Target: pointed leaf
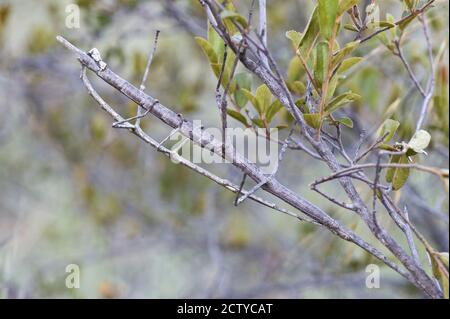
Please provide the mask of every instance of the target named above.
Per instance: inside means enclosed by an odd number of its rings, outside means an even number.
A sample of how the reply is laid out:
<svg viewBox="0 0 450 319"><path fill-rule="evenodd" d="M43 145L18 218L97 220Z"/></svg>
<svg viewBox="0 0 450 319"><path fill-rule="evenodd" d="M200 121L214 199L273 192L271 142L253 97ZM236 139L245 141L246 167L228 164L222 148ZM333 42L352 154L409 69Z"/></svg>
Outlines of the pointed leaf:
<svg viewBox="0 0 450 319"><path fill-rule="evenodd" d="M329 40L333 37L333 32L336 22L337 14L338 10L339 2L338 0L318 0L318 10L319 14L320 32L325 39Z"/></svg>
<svg viewBox="0 0 450 319"><path fill-rule="evenodd" d="M337 120L340 124L341 124L346 126L350 128L353 128L354 124L352 120L348 117L344 117Z"/></svg>
<svg viewBox="0 0 450 319"><path fill-rule="evenodd" d="M389 142L395 134L400 124L399 122L391 119L386 119L381 126L378 131L378 137L380 138L383 136L387 133L387 134L383 141L385 143Z"/></svg>
<svg viewBox="0 0 450 319"><path fill-rule="evenodd" d="M240 113L236 111L231 109L227 109L227 114L238 121L245 125L247 128L248 124L248 123L245 117Z"/></svg>
<svg viewBox="0 0 450 319"><path fill-rule="evenodd" d="M305 120L308 125L316 129L320 127L321 119L320 114L316 113L312 113L308 114L305 114L303 115Z"/></svg>
<svg viewBox="0 0 450 319"><path fill-rule="evenodd" d="M359 0L340 0L338 9L338 13L339 17L341 15L352 8L352 7L356 5L361 1Z"/></svg>
<svg viewBox="0 0 450 319"><path fill-rule="evenodd" d="M301 55L306 62L309 57L311 51L317 38L320 31L318 12L317 6L315 8L306 27L302 37L298 48Z"/></svg>
<svg viewBox="0 0 450 319"><path fill-rule="evenodd" d="M255 96L257 101L259 105L259 109L261 110L261 114L265 112L270 105L271 103L272 98L272 94L270 90L267 86L268 85L263 84L257 88Z"/></svg>
<svg viewBox="0 0 450 319"><path fill-rule="evenodd" d="M251 103L255 108L258 112L260 114L262 113L260 109L259 108L258 102L256 98L249 90L241 88L240 90Z"/></svg>
<svg viewBox="0 0 450 319"><path fill-rule="evenodd" d="M335 54L333 60L333 66L336 66L343 61L346 56L351 53L357 48L360 43L359 39L358 41L355 41L347 43L343 48L336 53Z"/></svg>
<svg viewBox="0 0 450 319"><path fill-rule="evenodd" d="M199 37L195 37L195 39L198 45L200 46L204 53L207 57L211 64L219 63L218 62L218 58L216 53L214 49L210 43L206 40L203 38Z"/></svg>
<svg viewBox="0 0 450 319"><path fill-rule="evenodd" d="M328 43L323 41L318 44L316 50L316 64L314 70L314 77L317 82L321 85L326 79L328 75L329 57L329 48Z"/></svg>
<svg viewBox="0 0 450 319"><path fill-rule="evenodd" d="M278 99L271 104L266 113L266 119L268 123L272 123L271 122L276 114L283 108L283 105Z"/></svg>
<svg viewBox="0 0 450 319"><path fill-rule="evenodd" d="M248 100L247 96L239 89L243 89L250 90L251 88L252 78L250 74L243 72L245 73L240 73L235 76L236 89L234 93L234 98L236 103L239 108L242 108L247 104Z"/></svg>
<svg viewBox="0 0 450 319"><path fill-rule="evenodd" d="M294 30L290 30L286 32L286 36L291 42L295 50L297 50L299 46L302 39L302 35L301 33Z"/></svg>
<svg viewBox="0 0 450 319"><path fill-rule="evenodd" d="M346 104L354 101L360 98L361 98L361 96L350 91L338 96L332 100L330 102L325 108L326 115L328 115L342 107L342 106Z"/></svg>
<svg viewBox="0 0 450 319"><path fill-rule="evenodd" d="M408 168L397 168L394 173L392 184L393 190L396 191L402 188L406 182L408 178L410 173L410 169ZM408 164L408 158L406 155L402 155L398 163L401 164Z"/></svg>
<svg viewBox="0 0 450 319"><path fill-rule="evenodd" d="M358 57L350 57L352 58L345 59L342 63L337 71L337 73L342 73L346 71L363 60L364 60L364 58Z"/></svg>
<svg viewBox="0 0 450 319"><path fill-rule="evenodd" d="M221 17L223 20L232 19L230 20L235 20L235 22L239 23L242 27L246 28L248 27L248 23L246 19L241 15L237 13L230 10L225 10L221 12Z"/></svg>

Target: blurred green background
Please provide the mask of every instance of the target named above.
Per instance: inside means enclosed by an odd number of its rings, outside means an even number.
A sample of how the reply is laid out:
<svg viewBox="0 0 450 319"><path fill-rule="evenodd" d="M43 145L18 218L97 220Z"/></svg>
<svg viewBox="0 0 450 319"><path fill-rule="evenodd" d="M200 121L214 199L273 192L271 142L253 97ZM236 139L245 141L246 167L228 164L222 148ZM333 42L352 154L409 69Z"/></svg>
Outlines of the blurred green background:
<svg viewBox="0 0 450 319"><path fill-rule="evenodd" d="M158 47L147 85L147 92L190 119L200 119L207 125L220 127L214 99L215 78L193 36L204 35L206 21L198 1L76 0L81 9L81 29L67 29L65 7L73 1L46 0L38 1L0 1L0 297L5 298L203 298L209 297L238 298L386 298L421 297L417 290L381 264L381 289L365 288L366 265L378 262L359 249L336 238L323 229L318 229L249 202L233 207L233 195L215 184L168 160L125 132L111 128L111 121L87 94L79 79L79 65L74 56L55 41L55 36L61 34L85 50L97 46L110 68L135 85L139 85L155 30L161 30ZM398 140L410 138L420 100L399 62L375 39L359 50L369 58L349 76L345 85L363 96L363 100L353 104L350 111L357 119L354 131L345 133L348 146L357 143L361 127L369 131L381 123L386 110L398 98L400 102L389 114L403 122ZM399 194L397 200L407 202L412 219L439 251L448 251L448 187L432 176L414 172L407 188ZM329 171L303 153L289 152L279 176L281 181L363 236L368 232L356 217L332 205L308 189L310 183ZM314 3L304 0L268 0L269 44L284 71L293 55L284 33L287 29L303 30ZM448 167L448 56L439 66L437 99L427 129L432 132L433 142L427 164ZM421 78L427 74L424 40L419 28L413 28L405 46L409 59ZM429 12L436 51L448 38L448 1L438 1L438 8ZM101 95L125 116L134 116L137 107L102 82L93 80ZM78 264L81 271L80 289L68 289L65 285L67 264ZM161 139L170 131L155 118L144 120L144 128L156 139ZM239 184L240 173L221 164L211 170ZM381 6L400 16L402 6L401 1L384 0ZM247 10L250 1L235 1L242 10ZM339 197L341 191L331 185L326 191ZM371 192L361 186L362 193L370 200ZM395 233L393 224L387 228Z"/></svg>

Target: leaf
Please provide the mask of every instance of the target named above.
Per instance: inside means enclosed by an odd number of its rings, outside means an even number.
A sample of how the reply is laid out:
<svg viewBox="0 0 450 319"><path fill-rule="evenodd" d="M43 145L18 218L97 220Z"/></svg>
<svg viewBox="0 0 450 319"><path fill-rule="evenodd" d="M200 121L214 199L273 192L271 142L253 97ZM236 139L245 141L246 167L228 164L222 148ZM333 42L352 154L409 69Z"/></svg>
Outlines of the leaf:
<svg viewBox="0 0 450 319"><path fill-rule="evenodd" d="M318 9L319 15L320 33L325 39L330 40L333 36L333 32L336 22L337 14L338 10L339 2L338 0L318 0Z"/></svg>
<svg viewBox="0 0 450 319"><path fill-rule="evenodd" d="M354 101L360 98L361 98L361 96L350 91L345 93L338 96L332 100L330 102L325 108L326 115L328 115L342 107L342 106L346 104Z"/></svg>
<svg viewBox="0 0 450 319"><path fill-rule="evenodd" d="M209 23L208 25L208 32L207 39L210 44L213 48L217 56L219 61L221 62L223 58L225 46L223 41L222 39L215 30Z"/></svg>
<svg viewBox="0 0 450 319"><path fill-rule="evenodd" d="M347 55L351 53L357 48L360 43L359 39L358 41L355 41L347 43L344 47L335 54L333 60L333 66L336 66L342 62Z"/></svg>
<svg viewBox="0 0 450 319"><path fill-rule="evenodd" d="M307 61L310 53L313 47L318 35L320 31L318 12L317 6L315 8L306 27L302 37L298 48L299 52L305 61Z"/></svg>
<svg viewBox="0 0 450 319"><path fill-rule="evenodd" d="M379 27L384 28L388 27L390 28L394 28L396 26L395 23L394 23L387 21L377 21L379 22L375 22L377 23Z"/></svg>
<svg viewBox="0 0 450 319"><path fill-rule="evenodd" d="M218 63L218 58L216 53L213 47L208 41L203 38L199 37L195 37L195 39L197 43L202 49L204 53L207 57L209 61L211 64L215 64Z"/></svg>
<svg viewBox="0 0 450 319"><path fill-rule="evenodd" d="M423 130L419 130L419 131L415 133L415 134L408 144L408 148L412 150L416 153L424 153L424 148L425 150L428 146L431 140L431 136L427 131Z"/></svg>
<svg viewBox="0 0 450 319"><path fill-rule="evenodd" d="M292 82L297 80L299 79L301 75L303 70L303 66L299 57L298 56L294 56L290 61L287 73L287 78L288 82Z"/></svg>
<svg viewBox="0 0 450 319"><path fill-rule="evenodd" d="M416 6L417 0L404 0L405 3L408 9L410 10L414 8Z"/></svg>
<svg viewBox="0 0 450 319"><path fill-rule="evenodd" d="M386 171L386 173L385 178L388 183L392 183L393 181L394 175L397 168L393 167L389 167ZM399 155L392 155L391 158L390 163L393 164L397 164L399 161L401 156Z"/></svg>
<svg viewBox="0 0 450 319"><path fill-rule="evenodd" d="M270 90L267 86L268 85L263 84L257 88L255 95L258 105L259 103L260 114L264 113L270 105L271 103L272 98L272 94Z"/></svg>
<svg viewBox="0 0 450 319"><path fill-rule="evenodd" d="M236 111L231 109L227 109L227 114L236 120L240 122L246 126L247 128L248 124L247 119L240 113Z"/></svg>
<svg viewBox="0 0 450 319"><path fill-rule="evenodd" d="M394 152L398 151L395 147L391 146L392 145L382 143L377 147L380 149L389 151Z"/></svg>
<svg viewBox="0 0 450 319"><path fill-rule="evenodd" d="M350 9L354 6L358 4L360 0L342 0L339 2L338 11L338 16L342 15L344 13Z"/></svg>
<svg viewBox="0 0 450 319"><path fill-rule="evenodd" d="M319 113L311 113L309 114L305 114L303 115L305 120L308 125L312 127L317 129L320 127L321 121L321 117Z"/></svg>
<svg viewBox="0 0 450 319"><path fill-rule="evenodd" d="M286 36L291 42L295 50L297 50L299 47L300 43L302 39L302 34L299 32L294 30L290 30L286 32Z"/></svg>
<svg viewBox="0 0 450 319"><path fill-rule="evenodd" d="M249 90L242 88L240 90L251 103L255 108L258 112L260 114L262 113L260 109L259 111L259 106L256 98Z"/></svg>
<svg viewBox="0 0 450 319"><path fill-rule="evenodd" d="M242 27L246 28L248 27L248 23L246 19L241 15L237 13L230 10L225 10L221 12L221 17L223 20L232 19L230 20L235 20L235 22L239 23Z"/></svg>
<svg viewBox="0 0 450 319"><path fill-rule="evenodd" d="M292 82L288 82L287 85L290 91L298 95L302 95L306 92L306 88L303 82L299 81L296 81Z"/></svg>
<svg viewBox="0 0 450 319"><path fill-rule="evenodd" d="M344 27L344 29L355 32L356 32L360 31L352 24L345 24Z"/></svg>
<svg viewBox="0 0 450 319"><path fill-rule="evenodd" d="M339 84L339 77L335 76L336 77L332 77L329 83L328 88L327 94L326 96L326 100L327 104L329 102L332 97L333 99L334 94L338 84Z"/></svg>
<svg viewBox="0 0 450 319"><path fill-rule="evenodd" d="M266 127L264 121L262 119L254 118L253 117L252 121L256 126L260 128L264 128Z"/></svg>
<svg viewBox="0 0 450 319"><path fill-rule="evenodd" d="M447 252L443 253L436 253L431 255L432 268L434 277L439 280L444 297L448 299L449 297L449 279L448 275L449 261L449 254L450 253ZM439 261L440 261L442 265L448 269L442 269L439 265Z"/></svg>
<svg viewBox="0 0 450 319"><path fill-rule="evenodd" d="M344 117L337 120L340 124L341 124L346 126L350 128L353 128L354 124L352 120L348 117Z"/></svg>
<svg viewBox="0 0 450 319"><path fill-rule="evenodd" d="M328 75L329 52L329 48L328 43L323 41L318 44L316 48L316 64L314 70L314 77L317 82L321 85L326 79Z"/></svg>
<svg viewBox="0 0 450 319"><path fill-rule="evenodd" d="M364 60L364 58L358 57L350 57L352 58L345 59L342 63L337 71L337 73L342 73L346 71L363 60Z"/></svg>
<svg viewBox="0 0 450 319"><path fill-rule="evenodd" d="M235 77L236 89L234 93L234 98L236 103L239 108L242 108L247 104L248 100L247 96L239 89L245 89L250 90L251 88L252 78L250 74L244 72L242 73L237 73Z"/></svg>
<svg viewBox="0 0 450 319"><path fill-rule="evenodd" d="M399 29L403 31L416 17L416 15L409 15L408 18L407 18L399 24Z"/></svg>
<svg viewBox="0 0 450 319"><path fill-rule="evenodd" d="M278 100L277 100L273 102L267 110L266 115L266 119L268 123L271 123L275 115L283 108L283 104Z"/></svg>
<svg viewBox="0 0 450 319"><path fill-rule="evenodd" d="M393 190L396 191L402 188L406 182L408 178L410 173L410 169L408 168L397 168L394 173L392 183ZM408 164L408 158L406 155L402 155L399 160L398 164Z"/></svg>
<svg viewBox="0 0 450 319"><path fill-rule="evenodd" d="M383 136L387 133L388 133L384 139L385 140L382 141L386 143L390 141L395 134L397 130L400 125L400 122L390 119L386 119L381 126L378 131L378 137L380 138Z"/></svg>

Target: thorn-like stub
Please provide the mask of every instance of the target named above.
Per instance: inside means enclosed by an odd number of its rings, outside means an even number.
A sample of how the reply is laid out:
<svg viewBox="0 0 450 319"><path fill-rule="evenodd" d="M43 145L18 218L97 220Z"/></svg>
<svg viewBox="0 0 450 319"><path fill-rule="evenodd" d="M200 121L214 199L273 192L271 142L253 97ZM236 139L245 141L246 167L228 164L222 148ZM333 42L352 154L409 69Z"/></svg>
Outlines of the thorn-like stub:
<svg viewBox="0 0 450 319"><path fill-rule="evenodd" d="M99 50L96 48L91 48L93 49L89 50L87 54L94 60L102 71L106 69L107 65L102 59Z"/></svg>

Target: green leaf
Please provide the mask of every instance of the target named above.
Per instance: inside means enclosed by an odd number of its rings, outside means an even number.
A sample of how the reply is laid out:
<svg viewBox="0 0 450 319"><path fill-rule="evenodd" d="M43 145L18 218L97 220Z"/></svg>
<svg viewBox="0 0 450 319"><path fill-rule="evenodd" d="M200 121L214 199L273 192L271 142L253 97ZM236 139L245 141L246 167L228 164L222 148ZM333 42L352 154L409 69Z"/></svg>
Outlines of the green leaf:
<svg viewBox="0 0 450 319"><path fill-rule="evenodd" d="M277 124L276 129L281 130L288 128L290 126L283 124L279 125L278 126Z"/></svg>
<svg viewBox="0 0 450 319"><path fill-rule="evenodd" d="M242 108L247 104L248 100L247 96L239 89L243 89L250 90L251 88L252 78L250 74L244 72L242 73L237 73L235 77L236 89L234 93L234 98L236 103L239 108Z"/></svg>
<svg viewBox="0 0 450 319"><path fill-rule="evenodd" d="M410 169L408 168L396 168L393 175L392 183L392 187L394 191L400 190L404 185L406 182L408 178L410 173ZM408 164L408 158L406 155L402 155L397 163L402 164Z"/></svg>
<svg viewBox="0 0 450 319"><path fill-rule="evenodd" d="M378 137L380 138L383 136L387 133L388 133L384 139L385 140L382 141L386 143L390 141L395 134L397 130L400 125L400 122L390 119L386 119L381 126L378 131Z"/></svg>
<svg viewBox="0 0 450 319"><path fill-rule="evenodd" d="M308 125L314 128L318 129L320 126L321 122L321 118L320 114L316 113L312 113L308 114L305 114L303 115L305 120Z"/></svg>
<svg viewBox="0 0 450 319"><path fill-rule="evenodd" d="M337 120L340 124L341 124L346 126L350 128L353 128L354 124L352 120L351 119L347 117L344 117Z"/></svg>
<svg viewBox="0 0 450 319"><path fill-rule="evenodd" d="M314 77L317 82L321 85L326 79L328 75L329 59L329 48L328 43L323 41L318 44L316 48L316 64L314 70Z"/></svg>
<svg viewBox="0 0 450 319"><path fill-rule="evenodd" d="M384 28L388 27L390 28L394 28L396 26L395 23L394 23L387 21L377 21L379 22L375 22L377 23L379 27Z"/></svg>
<svg viewBox="0 0 450 319"><path fill-rule="evenodd" d="M339 3L338 12L338 16L342 15L344 13L350 9L354 6L358 4L360 0L341 0Z"/></svg>
<svg viewBox="0 0 450 319"><path fill-rule="evenodd" d="M432 268L434 277L439 280L440 285L444 296L444 298L449 298L449 279L448 275L449 267L449 254L450 253L447 252L443 253L436 253L432 255L431 256ZM445 265L442 265L448 269L443 269L438 266L439 265L439 261L441 262ZM437 260L439 257L439 260Z"/></svg>
<svg viewBox="0 0 450 319"><path fill-rule="evenodd" d="M391 146L392 145L382 143L377 147L380 149L389 151L394 152L398 151L395 147Z"/></svg>
<svg viewBox="0 0 450 319"><path fill-rule="evenodd" d="M394 176L395 172L397 168L391 167L389 167L386 171L386 173L385 178L388 183L392 183ZM400 160L401 155L392 155L391 158L390 163L393 164L397 164Z"/></svg>
<svg viewBox="0 0 450 319"><path fill-rule="evenodd" d="M242 27L246 28L248 27L248 23L246 19L241 15L235 12L228 10L224 10L223 12L222 10L221 16L222 20L226 20L228 19L235 20L235 22L239 23Z"/></svg>
<svg viewBox="0 0 450 319"><path fill-rule="evenodd" d="M266 115L266 119L268 123L271 123L275 115L283 108L283 104L278 100L277 100L273 102L267 110Z"/></svg>
<svg viewBox="0 0 450 319"><path fill-rule="evenodd" d="M319 16L320 32L323 37L328 40L332 38L337 16L339 1L337 0L318 0L318 8Z"/></svg>
<svg viewBox="0 0 450 319"><path fill-rule="evenodd" d="M309 57L311 51L317 38L320 31L319 19L318 14L318 10L316 6L306 27L302 37L298 48L301 55L306 62Z"/></svg>
<svg viewBox="0 0 450 319"><path fill-rule="evenodd" d="M399 29L403 31L416 17L416 15L410 15L410 16L399 24Z"/></svg>
<svg viewBox="0 0 450 319"><path fill-rule="evenodd" d="M255 108L258 112L260 114L262 113L260 109L259 108L258 102L256 98L249 90L242 88L240 90L251 103Z"/></svg>
<svg viewBox="0 0 450 319"><path fill-rule="evenodd" d="M240 113L236 111L231 109L227 109L227 114L236 120L240 122L246 126L247 128L248 124L248 123L245 117Z"/></svg>
<svg viewBox="0 0 450 319"><path fill-rule="evenodd" d="M306 92L306 88L303 82L299 81L296 81L292 82L287 82L288 89L292 92L298 95L302 95Z"/></svg>
<svg viewBox="0 0 450 319"><path fill-rule="evenodd" d="M302 74L303 68L303 66L299 57L298 56L294 56L290 61L287 73L287 78L288 82L292 82L298 80Z"/></svg>
<svg viewBox="0 0 450 319"><path fill-rule="evenodd" d="M332 77L329 83L328 88L327 94L326 97L326 102L328 103L333 97L337 87L339 83L340 78L337 76L333 76L335 77Z"/></svg>
<svg viewBox="0 0 450 319"><path fill-rule="evenodd" d="M358 57L350 57L352 58L345 59L342 63L337 71L337 73L342 73L346 71L363 60L364 60L364 58Z"/></svg>
<svg viewBox="0 0 450 319"><path fill-rule="evenodd" d="M209 24L208 25L208 32L207 39L210 44L213 48L218 58L218 61L222 61L224 53L225 46L223 41L222 39L217 33L213 27Z"/></svg>
<svg viewBox="0 0 450 319"><path fill-rule="evenodd" d="M360 31L352 24L345 24L344 27L344 29L355 32L356 32Z"/></svg>
<svg viewBox="0 0 450 319"><path fill-rule="evenodd" d="M264 113L270 105L271 103L272 98L272 94L270 90L267 86L268 85L263 84L257 88L255 95L258 105L259 103L260 114Z"/></svg>
<svg viewBox="0 0 450 319"><path fill-rule="evenodd" d="M357 48L360 43L359 39L358 41L355 41L347 43L344 47L335 54L333 60L333 66L336 66L342 62L347 55L351 53Z"/></svg>
<svg viewBox="0 0 450 319"><path fill-rule="evenodd" d="M252 121L257 127L262 128L266 128L264 121L262 119L254 118L253 117Z"/></svg>
<svg viewBox="0 0 450 319"><path fill-rule="evenodd" d="M197 43L202 49L204 53L207 57L209 61L211 64L215 64L218 63L218 58L216 53L213 47L208 41L203 38L199 37L195 37L195 39Z"/></svg>
<svg viewBox="0 0 450 319"><path fill-rule="evenodd" d="M425 150L428 146L431 140L431 136L427 131L423 130L419 130L419 131L415 133L415 134L408 144L408 148L412 150L416 153L424 153L424 148Z"/></svg>
<svg viewBox="0 0 450 319"><path fill-rule="evenodd" d="M345 93L338 96L329 102L329 103L325 108L326 115L328 115L342 107L342 106L346 104L354 101L360 98L361 98L361 96L350 91Z"/></svg>
<svg viewBox="0 0 450 319"><path fill-rule="evenodd" d="M301 33L294 30L290 30L286 32L286 36L291 42L295 50L297 50L299 47L300 43L302 39L302 35Z"/></svg>
<svg viewBox="0 0 450 319"><path fill-rule="evenodd" d="M415 8L417 1L418 0L404 0L405 3L408 9L410 10L414 8Z"/></svg>

